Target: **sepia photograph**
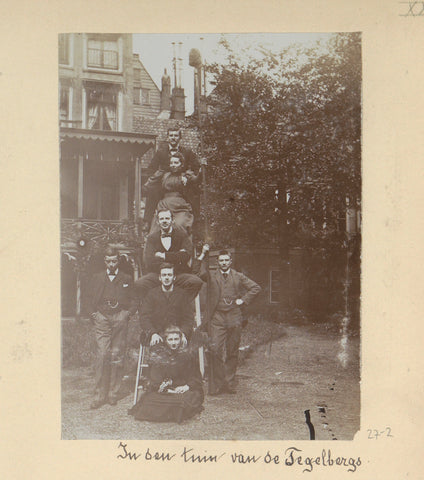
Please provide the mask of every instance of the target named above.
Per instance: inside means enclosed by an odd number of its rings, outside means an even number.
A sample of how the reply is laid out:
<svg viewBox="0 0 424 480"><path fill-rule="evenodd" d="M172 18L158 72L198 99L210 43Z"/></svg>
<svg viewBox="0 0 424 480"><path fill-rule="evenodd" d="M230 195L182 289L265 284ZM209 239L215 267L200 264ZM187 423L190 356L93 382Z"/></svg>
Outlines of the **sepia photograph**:
<svg viewBox="0 0 424 480"><path fill-rule="evenodd" d="M217 440L352 440L361 427L361 401L362 65L362 40L360 32L326 33L141 33L62 33L58 35L58 83L60 202L60 264L61 439Z"/></svg>

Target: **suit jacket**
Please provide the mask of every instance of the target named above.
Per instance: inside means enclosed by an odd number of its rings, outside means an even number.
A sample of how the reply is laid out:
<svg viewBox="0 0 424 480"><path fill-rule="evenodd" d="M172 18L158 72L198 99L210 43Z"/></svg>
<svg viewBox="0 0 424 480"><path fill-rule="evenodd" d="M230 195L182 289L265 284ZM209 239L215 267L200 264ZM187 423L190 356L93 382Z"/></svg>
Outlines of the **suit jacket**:
<svg viewBox="0 0 424 480"><path fill-rule="evenodd" d="M190 268L188 264L192 254L192 243L186 232L181 228L176 228L174 226L171 233L171 248L167 251L163 246L161 240L161 231L156 231L151 233L147 236L144 253L144 263L147 273L159 273L159 268L162 263L167 262L172 263L175 268L175 274L182 273L190 273ZM154 256L156 252L161 252L165 253L165 260Z"/></svg>
<svg viewBox="0 0 424 480"><path fill-rule="evenodd" d="M249 305L254 298L260 293L261 287L255 282L242 273L231 268L230 273L235 283L235 288L238 293L238 298L242 299L245 305ZM218 277L220 274L219 270L209 272L208 310L211 319L219 303L220 297L220 284ZM205 282L207 279L207 273L202 273L201 277Z"/></svg>
<svg viewBox="0 0 424 480"><path fill-rule="evenodd" d="M162 286L156 287L150 290L142 304L141 311L141 322L142 328L149 337L155 333L161 334L168 326L175 325L181 328L187 338L190 338L194 325L194 315L192 309L190 300L187 294L183 289L179 288L174 285L174 289L168 295L162 291Z"/></svg>
<svg viewBox="0 0 424 480"><path fill-rule="evenodd" d="M131 276L123 272L119 268L118 273L113 282L116 286L116 299L119 303L121 310L134 310L135 306L135 303L133 287L133 280ZM105 269L103 272L98 273L93 276L89 285L89 312L90 314L98 311L104 290L106 282L110 282Z"/></svg>
<svg viewBox="0 0 424 480"><path fill-rule="evenodd" d="M164 148L158 149L154 155L149 167L151 173L155 172L159 170L169 171L169 161L171 156L168 143ZM181 153L184 158L185 169L191 170L196 174L199 172L200 164L195 154L189 149L182 146L178 146L177 151Z"/></svg>
<svg viewBox="0 0 424 480"><path fill-rule="evenodd" d="M170 170L169 166L170 154L168 143L166 147L158 150L155 154L149 166L150 175L155 174L159 171L166 172ZM144 219L144 221L150 225L154 215L157 204L161 198L161 188L149 188L147 192ZM191 204L195 218L199 217L200 209L200 192L198 184L194 183L187 188L187 196L186 200ZM195 154L189 149L179 146L177 150L183 155L185 163L185 170L192 170L196 176L199 172L200 164Z"/></svg>

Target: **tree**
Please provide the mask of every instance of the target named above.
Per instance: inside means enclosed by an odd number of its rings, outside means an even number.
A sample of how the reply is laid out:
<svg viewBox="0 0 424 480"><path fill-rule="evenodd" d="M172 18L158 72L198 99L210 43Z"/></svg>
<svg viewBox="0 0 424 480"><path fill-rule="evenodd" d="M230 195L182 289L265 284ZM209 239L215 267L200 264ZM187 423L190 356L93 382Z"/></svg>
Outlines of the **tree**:
<svg viewBox="0 0 424 480"><path fill-rule="evenodd" d="M294 45L277 54L262 49L262 58L242 62L224 39L222 43L228 52L226 64L209 66L213 79L214 89L208 100L212 112L204 123L204 136L209 162L209 186L207 210L212 234L216 243L236 245L278 244L285 241L292 246L307 246L315 249L342 247L344 240L344 217L346 196L354 202L360 202L361 194L361 54L359 33L332 35L327 42L318 43L312 47ZM289 198L286 206L286 192Z"/></svg>

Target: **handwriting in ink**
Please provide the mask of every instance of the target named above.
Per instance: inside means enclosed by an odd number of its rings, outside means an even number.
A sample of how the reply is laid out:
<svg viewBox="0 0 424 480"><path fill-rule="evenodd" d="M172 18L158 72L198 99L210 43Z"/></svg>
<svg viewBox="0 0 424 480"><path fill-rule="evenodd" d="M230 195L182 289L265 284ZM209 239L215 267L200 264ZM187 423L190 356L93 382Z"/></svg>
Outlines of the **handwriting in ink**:
<svg viewBox="0 0 424 480"><path fill-rule="evenodd" d="M361 466L362 462L360 457L355 458L353 457L349 457L333 456L331 449L323 450L321 456L312 457L299 455L303 451L295 447L288 447L285 452L286 457L285 460L285 466L291 466L298 465L304 467L303 472L312 472L315 465L325 467L341 466L346 467L348 472L354 472Z"/></svg>
<svg viewBox="0 0 424 480"><path fill-rule="evenodd" d="M173 454L161 452L153 452L148 447L144 455L144 459L148 461L154 460L157 461L171 461L177 454ZM127 444L120 442L118 448L120 448L124 451L118 455L117 454L117 458L122 459L136 460L141 457L141 453L136 454L131 452L127 449Z"/></svg>
<svg viewBox="0 0 424 480"><path fill-rule="evenodd" d="M129 460L136 460L142 455L140 454L137 455L137 454L127 451L127 444L123 444L121 441L118 447L118 448L122 448L124 454L120 454L116 457L122 459L129 458Z"/></svg>
<svg viewBox="0 0 424 480"><path fill-rule="evenodd" d="M235 463L243 464L256 463L261 457L262 456L248 455L244 455L240 453L235 453L230 455L232 462Z"/></svg>
<svg viewBox="0 0 424 480"><path fill-rule="evenodd" d="M162 453L156 452L153 455L150 451L148 447L145 455L145 459L148 460L153 460L170 461L174 456L175 458L175 454L166 453Z"/></svg>
<svg viewBox="0 0 424 480"><path fill-rule="evenodd" d="M202 456L191 453L194 449L187 449L185 446L183 452L180 456L184 461L185 463L189 462L193 463L197 463L218 462L218 461L221 457L225 455L225 453L221 454L220 456L214 455L204 455Z"/></svg>

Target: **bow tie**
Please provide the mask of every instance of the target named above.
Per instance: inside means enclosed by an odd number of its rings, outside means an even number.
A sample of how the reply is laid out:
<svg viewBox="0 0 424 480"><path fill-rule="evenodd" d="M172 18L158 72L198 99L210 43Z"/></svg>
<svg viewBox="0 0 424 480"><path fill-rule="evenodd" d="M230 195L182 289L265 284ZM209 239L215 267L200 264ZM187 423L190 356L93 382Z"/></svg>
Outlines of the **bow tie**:
<svg viewBox="0 0 424 480"><path fill-rule="evenodd" d="M171 238L171 233L161 233L161 238Z"/></svg>
<svg viewBox="0 0 424 480"><path fill-rule="evenodd" d="M112 272L109 272L108 275L111 276L116 276L117 272L116 274L116 271Z"/></svg>

